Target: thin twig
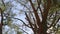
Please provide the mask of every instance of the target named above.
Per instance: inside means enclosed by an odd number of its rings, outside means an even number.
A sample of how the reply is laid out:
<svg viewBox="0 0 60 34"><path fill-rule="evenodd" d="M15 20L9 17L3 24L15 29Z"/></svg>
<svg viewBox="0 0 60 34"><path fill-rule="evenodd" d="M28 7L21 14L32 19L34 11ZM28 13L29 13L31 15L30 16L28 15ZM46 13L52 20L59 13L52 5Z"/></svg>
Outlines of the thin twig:
<svg viewBox="0 0 60 34"><path fill-rule="evenodd" d="M26 25L24 21L18 18L10 17L6 16L6 14L4 12L5 17L16 19L20 21L26 26L30 28L32 27L29 27L27 24Z"/></svg>
<svg viewBox="0 0 60 34"><path fill-rule="evenodd" d="M27 34L29 34L21 28L20 27L21 30Z"/></svg>
<svg viewBox="0 0 60 34"><path fill-rule="evenodd" d="M32 23L28 16L26 12L25 13L25 14L30 25L32 29L33 30L34 30L32 24Z"/></svg>

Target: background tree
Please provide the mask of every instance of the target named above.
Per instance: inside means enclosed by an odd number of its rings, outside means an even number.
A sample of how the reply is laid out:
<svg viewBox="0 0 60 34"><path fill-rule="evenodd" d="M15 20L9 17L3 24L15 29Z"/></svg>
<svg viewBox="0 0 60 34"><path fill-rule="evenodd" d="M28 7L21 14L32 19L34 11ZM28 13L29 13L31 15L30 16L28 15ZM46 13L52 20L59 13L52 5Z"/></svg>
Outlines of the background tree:
<svg viewBox="0 0 60 34"><path fill-rule="evenodd" d="M0 31L1 33L0 34L14 34L15 31L16 33L16 34L20 33L18 34L22 34L22 31L18 30L21 28L18 27L16 27L18 26L14 24L13 26L12 22L13 24L13 21L11 17L15 17L13 16L15 15L12 10L12 6L15 6L11 4L13 3L10 3L14 0L11 1L1 0L0 3L1 1L0 6L0 12L1 16L0 14L1 20L0 27ZM6 1L6 2L5 3L5 1Z"/></svg>

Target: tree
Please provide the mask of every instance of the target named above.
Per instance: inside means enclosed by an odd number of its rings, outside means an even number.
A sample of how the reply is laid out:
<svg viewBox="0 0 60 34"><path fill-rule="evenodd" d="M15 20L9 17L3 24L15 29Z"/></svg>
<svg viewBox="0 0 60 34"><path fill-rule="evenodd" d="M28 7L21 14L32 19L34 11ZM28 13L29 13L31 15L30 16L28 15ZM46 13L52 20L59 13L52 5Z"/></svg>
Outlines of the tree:
<svg viewBox="0 0 60 34"><path fill-rule="evenodd" d="M28 27L28 28L31 28L34 34L49 34L50 32L48 33L48 30L53 27L53 29L56 28L58 22L59 22L60 19L60 3L59 3L60 1L59 0L13 0L16 1L16 3L18 3L23 6L20 6L20 8L23 7L23 9L20 9L20 12L24 12L25 14L26 19L28 22L25 22L22 20L18 18L16 18L11 16L11 17L7 16L8 18L13 18L14 19L20 20L23 23L23 26ZM27 32L25 32L22 28L23 32L27 33L28 34ZM16 7L15 9L17 9ZM1 21L3 21L3 19ZM53 30L55 32L55 30ZM2 15L2 14L1 14ZM3 22L2 23L3 23ZM27 23L28 23L28 24ZM20 24L21 25L21 24ZM56 31L57 31L57 30Z"/></svg>
<svg viewBox="0 0 60 34"><path fill-rule="evenodd" d="M3 10L4 6L4 5L2 7L0 5L0 13L1 11L0 15L1 13L1 18L0 29L1 34L2 34L2 30L3 22L3 14L4 8ZM3 3L4 4L4 1L2 0L2 5ZM1 4L1 3L0 2L0 4Z"/></svg>
<svg viewBox="0 0 60 34"><path fill-rule="evenodd" d="M18 1L22 6L24 6L26 9L27 12L25 12L25 15L26 15L26 19L28 21L29 25L28 25L23 22L25 25L26 26L30 28L33 30L34 34L47 34L47 30L52 27L55 27L56 24L59 21L60 17L58 16L58 17L56 17L58 13L57 13L60 8L58 3L57 3L58 2L58 0L20 0L20 1ZM50 19L52 19L52 21L50 21L50 22L53 22L49 24L50 25L49 27L47 26L49 22L48 22L48 19L50 20ZM28 10L30 15L27 14ZM41 6L40 5L42 5L43 7L41 8ZM41 14L39 14L39 10ZM55 16L52 18L53 15ZM24 12L25 10L22 10ZM42 18L42 21L41 21L41 18ZM27 3L26 1L28 1ZM41 16L38 15L41 15ZM28 3L29 2L29 4ZM42 8L44 8L42 9ZM34 12L32 13L32 12ZM40 18L40 17L42 17ZM58 18L56 19L56 18ZM25 2L24 1L25 1ZM56 1L57 1L57 2ZM56 3L56 4L55 3ZM29 5L30 4L30 5ZM36 4L36 5L35 5ZM28 6L27 6L28 5ZM58 9L58 10L57 9ZM32 21L33 20L33 21Z"/></svg>

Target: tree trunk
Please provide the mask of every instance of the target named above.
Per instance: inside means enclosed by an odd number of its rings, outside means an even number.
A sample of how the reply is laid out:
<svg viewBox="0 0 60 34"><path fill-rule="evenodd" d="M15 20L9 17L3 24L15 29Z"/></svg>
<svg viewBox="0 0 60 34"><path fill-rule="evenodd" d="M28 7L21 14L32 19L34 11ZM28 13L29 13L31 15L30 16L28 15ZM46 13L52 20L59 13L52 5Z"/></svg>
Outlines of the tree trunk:
<svg viewBox="0 0 60 34"><path fill-rule="evenodd" d="M42 26L39 27L38 34L47 34L46 30L47 32L47 28L45 24L43 25L44 24L39 24ZM45 25L45 26L44 27L44 25Z"/></svg>
<svg viewBox="0 0 60 34"><path fill-rule="evenodd" d="M2 34L2 24L0 24L0 34Z"/></svg>
<svg viewBox="0 0 60 34"><path fill-rule="evenodd" d="M2 34L2 30L3 22L3 12L1 8L0 7L1 14L1 18L0 29L0 34Z"/></svg>

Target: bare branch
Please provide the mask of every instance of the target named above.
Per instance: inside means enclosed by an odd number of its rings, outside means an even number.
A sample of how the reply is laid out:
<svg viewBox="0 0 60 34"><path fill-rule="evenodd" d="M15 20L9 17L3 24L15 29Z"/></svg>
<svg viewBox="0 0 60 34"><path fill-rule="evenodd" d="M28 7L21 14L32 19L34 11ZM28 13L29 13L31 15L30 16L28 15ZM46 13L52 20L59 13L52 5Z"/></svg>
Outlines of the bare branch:
<svg viewBox="0 0 60 34"><path fill-rule="evenodd" d="M49 28L52 26L53 26L54 22L55 24L56 17L56 15L53 19L53 20Z"/></svg>
<svg viewBox="0 0 60 34"><path fill-rule="evenodd" d="M3 5L5 6L4 0L2 0Z"/></svg>
<svg viewBox="0 0 60 34"><path fill-rule="evenodd" d="M32 23L29 18L26 12L25 13L25 14L30 25L33 30L33 28Z"/></svg>
<svg viewBox="0 0 60 34"><path fill-rule="evenodd" d="M37 9L37 11L39 7L42 17L43 15L40 5L41 3L41 0L37 0L38 5Z"/></svg>
<svg viewBox="0 0 60 34"><path fill-rule="evenodd" d="M55 17L54 17L51 25L49 25L51 26L47 28L50 28L52 25L54 27L57 23L59 21L60 17L59 16L56 20L56 16L57 16L55 13Z"/></svg>
<svg viewBox="0 0 60 34"><path fill-rule="evenodd" d="M42 18L42 23L46 23L46 21L48 14L51 4L51 0L47 0L47 3L44 3L44 10Z"/></svg>
<svg viewBox="0 0 60 34"><path fill-rule="evenodd" d="M25 5L18 1L18 2L29 10L32 16L33 16L32 11ZM34 16L33 19L35 22Z"/></svg>
<svg viewBox="0 0 60 34"><path fill-rule="evenodd" d="M4 14L6 17L15 19L19 20L26 26L30 28L32 28L27 25L27 23L26 25L24 21L18 18L10 17L6 16L5 12Z"/></svg>
<svg viewBox="0 0 60 34"><path fill-rule="evenodd" d="M57 24L60 19L60 17L59 17L56 22L57 23L54 23L53 27Z"/></svg>
<svg viewBox="0 0 60 34"><path fill-rule="evenodd" d="M21 22L23 22L24 25L30 28L27 24L25 24L25 22L22 20L21 19L15 18L14 19L20 20ZM13 18L13 17L12 17Z"/></svg>
<svg viewBox="0 0 60 34"><path fill-rule="evenodd" d="M30 8L29 8L25 5L22 3L18 1L19 3L25 7L30 11L31 11Z"/></svg>
<svg viewBox="0 0 60 34"><path fill-rule="evenodd" d="M20 28L21 30L27 34L29 34L27 32Z"/></svg>
<svg viewBox="0 0 60 34"><path fill-rule="evenodd" d="M18 1L18 2L29 10L32 16L34 21L35 21L34 17L33 16L32 11L25 5Z"/></svg>
<svg viewBox="0 0 60 34"><path fill-rule="evenodd" d="M34 11L35 11L35 8L32 2L32 0L29 0L30 3Z"/></svg>
<svg viewBox="0 0 60 34"><path fill-rule="evenodd" d="M31 5L36 18L38 26L40 26L41 22L40 23L40 19L38 15L37 11L34 6L32 2L32 0L29 0L29 1Z"/></svg>

